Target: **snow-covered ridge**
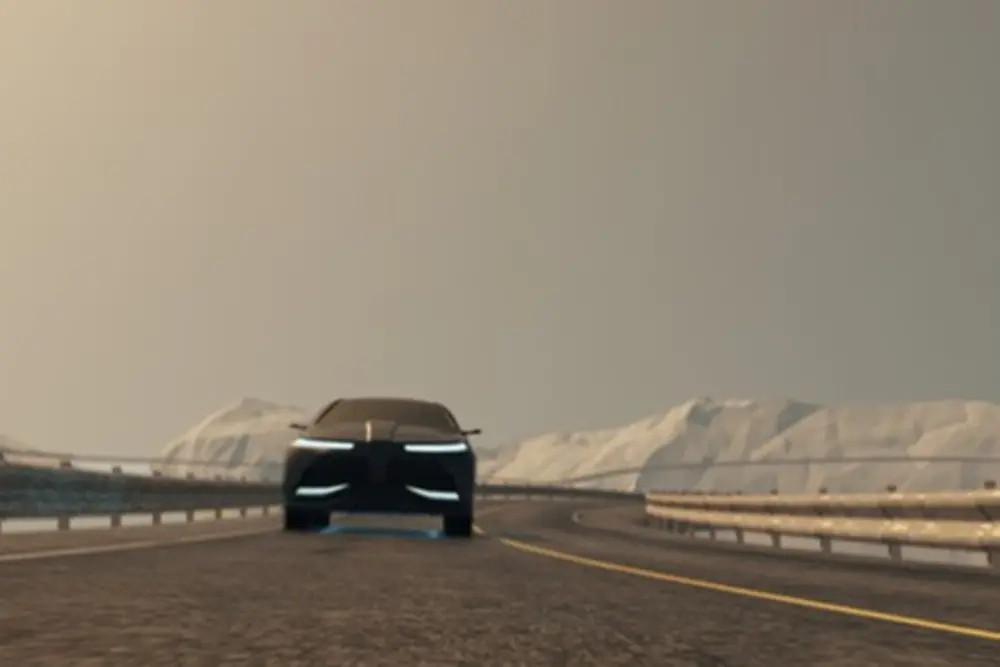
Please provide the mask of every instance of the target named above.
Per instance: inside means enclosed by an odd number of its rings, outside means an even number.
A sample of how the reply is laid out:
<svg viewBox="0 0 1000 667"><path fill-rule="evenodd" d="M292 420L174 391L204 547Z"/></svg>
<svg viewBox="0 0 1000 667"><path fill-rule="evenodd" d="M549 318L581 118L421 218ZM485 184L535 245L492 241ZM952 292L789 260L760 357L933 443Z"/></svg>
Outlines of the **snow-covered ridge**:
<svg viewBox="0 0 1000 667"><path fill-rule="evenodd" d="M200 476L214 472L219 474L245 476L251 479L279 480L286 449L297 433L288 427L292 422L305 420L305 412L297 408L252 398L244 398L207 416L183 435L167 445L161 454L168 464L154 467L169 475L182 475L192 472ZM207 461L216 465L210 466L187 464L186 461Z"/></svg>
<svg viewBox="0 0 1000 667"><path fill-rule="evenodd" d="M0 453L5 453L10 452L13 450L20 450L27 449L26 446L11 438L0 434Z"/></svg>
<svg viewBox="0 0 1000 667"><path fill-rule="evenodd" d="M40 467L56 467L60 464L58 460L40 453L38 456L33 456L30 452L38 451L11 437L0 434L0 454L6 462L30 465Z"/></svg>
<svg viewBox="0 0 1000 667"><path fill-rule="evenodd" d="M1000 479L1000 464L950 463L881 463L711 468L712 461L769 461L785 459L877 456L923 457L1000 456L1000 405L985 402L950 400L895 404L827 406L792 400L767 400L698 398L626 426L592 431L549 434L480 451L480 479L558 483L575 478L593 476L585 485L619 489L683 489L802 492L826 487L838 491L873 491L892 483L903 489L924 490L976 488L986 479ZM286 426L307 416L302 410L257 399L244 399L212 414L164 450L164 456L176 460L208 460L226 464L227 473L278 479L285 449L296 434ZM685 470L666 470L670 465L700 463L703 467ZM191 467L178 464L167 469L172 474L187 472Z"/></svg>

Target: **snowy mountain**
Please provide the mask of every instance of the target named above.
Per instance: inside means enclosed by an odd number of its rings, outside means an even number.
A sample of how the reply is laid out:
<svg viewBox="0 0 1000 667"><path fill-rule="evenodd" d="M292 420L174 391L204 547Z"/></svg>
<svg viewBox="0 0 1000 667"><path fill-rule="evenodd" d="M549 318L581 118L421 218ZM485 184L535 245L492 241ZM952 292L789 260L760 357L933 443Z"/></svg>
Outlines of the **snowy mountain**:
<svg viewBox="0 0 1000 667"><path fill-rule="evenodd" d="M0 454L5 462L29 465L40 467L57 467L59 464L59 460L51 456L40 453L36 456L31 453L38 451L11 437L0 434Z"/></svg>
<svg viewBox="0 0 1000 667"><path fill-rule="evenodd" d="M891 483L910 490L977 488L987 479L1000 479L1000 463L841 463L785 466L767 465L712 467L713 463L729 461L765 462L786 459L880 456L923 457L1000 456L1000 404L952 400L904 404L825 406L791 400L717 400L700 398L623 427L594 431L551 434L479 451L480 479L561 483L616 489L682 489L766 491L776 488L783 492L814 491L824 486L833 491L874 491ZM307 416L301 410L256 399L244 399L209 416L163 451L168 460L208 460L220 465L216 468L179 464L164 468L166 474L219 472L278 480L285 448L295 435L286 425Z"/></svg>
<svg viewBox="0 0 1000 667"><path fill-rule="evenodd" d="M622 428L578 433L547 435L502 447L502 457L481 467L482 477L564 482L595 476L586 485L605 488L672 489L766 492L776 488L783 492L817 491L820 487L847 492L883 490L890 483L909 490L939 490L981 487L983 480L1000 478L1000 463L840 463L786 466L768 465L713 467L713 463L729 461L767 462L784 459L872 457L876 456L925 457L1000 456L1000 405L981 402L947 401L878 405L826 406L789 400L714 400L703 397ZM675 469L685 463L689 469Z"/></svg>
<svg viewBox="0 0 1000 667"><path fill-rule="evenodd" d="M22 451L29 449L27 446L22 443L7 436L0 434L0 452Z"/></svg>
<svg viewBox="0 0 1000 667"><path fill-rule="evenodd" d="M153 468L171 476L182 476L190 472L199 476L219 474L229 477L245 476L249 479L280 480L284 453L297 433L288 427L291 422L306 420L306 414L299 409L253 398L244 398L209 415L183 435L166 446L161 454L166 463ZM209 462L192 464L188 461Z"/></svg>

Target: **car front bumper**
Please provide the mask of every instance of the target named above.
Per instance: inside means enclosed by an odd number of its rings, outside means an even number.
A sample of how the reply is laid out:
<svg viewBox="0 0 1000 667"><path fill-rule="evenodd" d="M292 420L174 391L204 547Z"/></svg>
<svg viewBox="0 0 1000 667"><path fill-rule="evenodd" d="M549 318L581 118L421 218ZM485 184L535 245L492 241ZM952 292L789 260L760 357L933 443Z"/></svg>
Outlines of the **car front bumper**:
<svg viewBox="0 0 1000 667"><path fill-rule="evenodd" d="M287 507L324 511L358 513L385 513L469 516L473 514L475 490L475 457L471 452L459 454L413 454L405 452L397 445L385 445L346 452L319 452L304 450L291 452L286 460L283 488L284 502Z"/></svg>

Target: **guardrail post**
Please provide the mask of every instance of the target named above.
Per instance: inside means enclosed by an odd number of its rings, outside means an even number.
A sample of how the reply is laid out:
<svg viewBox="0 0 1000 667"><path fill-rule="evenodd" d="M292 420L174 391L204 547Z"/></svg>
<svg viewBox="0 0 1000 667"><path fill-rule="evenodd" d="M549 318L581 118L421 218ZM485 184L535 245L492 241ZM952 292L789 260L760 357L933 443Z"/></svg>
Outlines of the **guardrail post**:
<svg viewBox="0 0 1000 667"><path fill-rule="evenodd" d="M239 513L241 518L246 518L247 516L247 509L246 507L243 507L239 508Z"/></svg>
<svg viewBox="0 0 1000 667"><path fill-rule="evenodd" d="M735 528L734 531L736 542L739 544L745 544L745 536L744 532L742 528Z"/></svg>
<svg viewBox="0 0 1000 667"><path fill-rule="evenodd" d="M889 542L887 546L889 558L897 561L902 560L902 548L900 544L893 542Z"/></svg>
<svg viewBox="0 0 1000 667"><path fill-rule="evenodd" d="M776 532L771 532L767 534L769 534L771 542L772 548L782 548L782 543L781 534Z"/></svg>
<svg viewBox="0 0 1000 667"><path fill-rule="evenodd" d="M162 515L160 511L155 511L151 513L152 515L152 525L157 526L162 524Z"/></svg>
<svg viewBox="0 0 1000 667"><path fill-rule="evenodd" d="M820 549L822 553L828 554L832 553L832 541L830 537L825 536L821 536L819 539L819 543Z"/></svg>
<svg viewBox="0 0 1000 667"><path fill-rule="evenodd" d="M215 519L220 521L223 517L223 509L221 508L216 508L215 511Z"/></svg>
<svg viewBox="0 0 1000 667"><path fill-rule="evenodd" d="M110 516L110 526L112 529L121 527L122 521L122 515L119 513L112 513ZM114 476L119 476L123 474L123 469L121 465L112 466L111 473Z"/></svg>
<svg viewBox="0 0 1000 667"><path fill-rule="evenodd" d="M193 509L189 509L185 511L186 518L186 522L190 523L195 521L195 512Z"/></svg>
<svg viewBox="0 0 1000 667"><path fill-rule="evenodd" d="M991 550L987 552L987 561L989 566L994 569L1000 570L1000 550Z"/></svg>
<svg viewBox="0 0 1000 667"><path fill-rule="evenodd" d="M982 505L984 504L977 505L977 509L984 519L988 522L992 522L1000 520L1000 515L996 515L995 507L991 507L989 503ZM995 480L985 480L983 483L983 489L987 491L994 491L998 488Z"/></svg>
<svg viewBox="0 0 1000 667"><path fill-rule="evenodd" d="M62 531L70 530L70 516L57 516L57 530ZM62 470L69 470L73 468L72 462L69 460L60 460L58 467Z"/></svg>

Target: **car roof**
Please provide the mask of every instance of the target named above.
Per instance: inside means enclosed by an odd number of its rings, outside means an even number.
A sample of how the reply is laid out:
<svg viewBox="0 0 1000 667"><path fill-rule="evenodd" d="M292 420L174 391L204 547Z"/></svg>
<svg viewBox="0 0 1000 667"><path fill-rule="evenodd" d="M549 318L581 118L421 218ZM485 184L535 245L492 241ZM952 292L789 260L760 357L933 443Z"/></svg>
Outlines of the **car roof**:
<svg viewBox="0 0 1000 667"><path fill-rule="evenodd" d="M447 429L459 431L460 427L457 419L450 409L442 403L430 400L402 397L380 396L362 396L360 397L346 397L338 399L326 405L316 417L314 423L322 422L325 417L339 406L349 405L360 406L369 405L376 406L390 413L398 410L401 417L406 417L405 421L409 423L418 423L433 415L430 420L438 422L440 428L445 428L445 424L440 422L447 422ZM415 416L421 414L426 416L422 419L418 417L414 420Z"/></svg>
<svg viewBox="0 0 1000 667"><path fill-rule="evenodd" d="M344 402L361 403L394 403L414 405L420 405L448 409L443 403L436 401L406 397L384 396L359 396L355 397L347 396L333 402L336 403Z"/></svg>

